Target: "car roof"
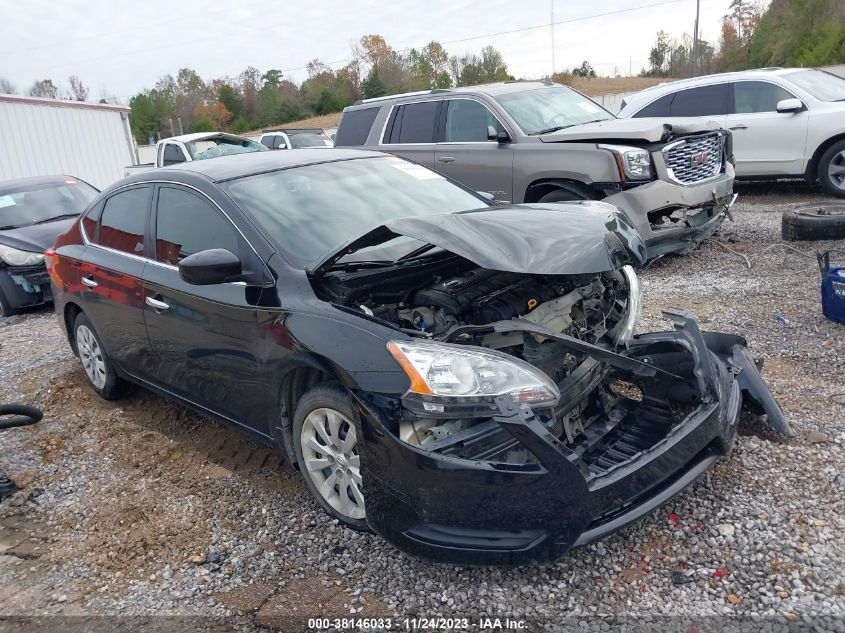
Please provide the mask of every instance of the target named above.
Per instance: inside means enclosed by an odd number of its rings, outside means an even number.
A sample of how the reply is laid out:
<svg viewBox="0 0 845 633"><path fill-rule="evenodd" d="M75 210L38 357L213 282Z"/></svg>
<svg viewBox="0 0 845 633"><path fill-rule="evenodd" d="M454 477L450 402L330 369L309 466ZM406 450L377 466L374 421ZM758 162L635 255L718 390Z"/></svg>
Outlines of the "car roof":
<svg viewBox="0 0 845 633"><path fill-rule="evenodd" d="M176 141L185 143L193 141L216 138L220 137L247 140L252 140L245 137L225 132L216 131L214 132L205 132L193 133L169 137L161 140L164 141Z"/></svg>
<svg viewBox="0 0 845 633"><path fill-rule="evenodd" d="M261 173L269 172L281 169L361 158L386 157L384 153L370 151L327 148L294 149L282 152L278 151L253 152L216 157L212 159L186 162L141 173L127 179L122 183L141 182L186 173L197 174L216 182L224 181Z"/></svg>
<svg viewBox="0 0 845 633"><path fill-rule="evenodd" d="M428 90L390 95L357 101L346 110L360 109L391 102L395 100L411 99L423 96L453 96L483 94L490 96L519 92L535 89L554 87L569 87L562 84L544 81L506 81L479 85Z"/></svg>
<svg viewBox="0 0 845 633"><path fill-rule="evenodd" d="M763 79L775 76L784 76L797 71L810 69L770 67L749 70L712 74L661 83L644 89L625 99L626 103L625 111L633 105L640 105L657 97L685 88L744 79Z"/></svg>
<svg viewBox="0 0 845 633"><path fill-rule="evenodd" d="M28 187L36 187L51 184L59 185L64 184L68 180L72 180L85 183L80 179L76 177L67 175L51 175L49 176L44 176L30 177L0 181L0 195L5 191L17 190Z"/></svg>

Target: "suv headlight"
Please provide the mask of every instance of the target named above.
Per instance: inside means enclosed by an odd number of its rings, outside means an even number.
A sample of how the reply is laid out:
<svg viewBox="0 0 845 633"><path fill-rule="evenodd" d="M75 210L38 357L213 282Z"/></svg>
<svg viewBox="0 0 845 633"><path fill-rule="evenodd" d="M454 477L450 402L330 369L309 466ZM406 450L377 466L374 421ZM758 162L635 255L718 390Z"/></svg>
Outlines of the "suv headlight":
<svg viewBox="0 0 845 633"><path fill-rule="evenodd" d="M632 147L600 144L598 149L603 149L613 153L616 159L618 168L623 179L634 180L649 180L652 176L652 168L650 152L644 149Z"/></svg>
<svg viewBox="0 0 845 633"><path fill-rule="evenodd" d="M4 245L0 245L0 258L6 263L11 266L30 266L38 264L44 261L44 257L43 253L30 252L17 249Z"/></svg>
<svg viewBox="0 0 845 633"><path fill-rule="evenodd" d="M639 280L634 270L629 264L622 268L622 272L628 287L628 302L625 319L620 324L615 340L616 345L623 345L627 347L633 337L634 331L639 320L641 311L642 301L642 292Z"/></svg>
<svg viewBox="0 0 845 633"><path fill-rule="evenodd" d="M509 395L517 402L535 406L555 404L560 397L559 390L553 381L541 371L525 362L504 353L479 347L413 340L395 340L388 343L388 350L409 377L411 385L408 393L417 396L425 402L444 404L463 404L491 402L495 396Z"/></svg>

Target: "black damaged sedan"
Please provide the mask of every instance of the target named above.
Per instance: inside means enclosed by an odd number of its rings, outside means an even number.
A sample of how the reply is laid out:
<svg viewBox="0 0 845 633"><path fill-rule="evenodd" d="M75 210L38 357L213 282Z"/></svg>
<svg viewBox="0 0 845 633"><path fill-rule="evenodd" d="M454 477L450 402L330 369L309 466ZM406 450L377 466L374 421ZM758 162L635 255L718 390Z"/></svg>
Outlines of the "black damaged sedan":
<svg viewBox="0 0 845 633"><path fill-rule="evenodd" d="M106 190L47 255L58 317L94 389L108 400L119 396L125 381L141 384L244 430L296 462L312 495L328 514L357 529L370 528L404 551L434 560L478 564L551 562L569 549L602 538L660 506L730 451L743 405L764 414L779 433L792 433L740 337L703 332L685 311L667 311L673 331L634 336L640 308L640 288L633 267L644 259L643 242L618 210L600 201L501 207L418 165L384 154L343 150L309 150L232 156L139 174Z"/></svg>

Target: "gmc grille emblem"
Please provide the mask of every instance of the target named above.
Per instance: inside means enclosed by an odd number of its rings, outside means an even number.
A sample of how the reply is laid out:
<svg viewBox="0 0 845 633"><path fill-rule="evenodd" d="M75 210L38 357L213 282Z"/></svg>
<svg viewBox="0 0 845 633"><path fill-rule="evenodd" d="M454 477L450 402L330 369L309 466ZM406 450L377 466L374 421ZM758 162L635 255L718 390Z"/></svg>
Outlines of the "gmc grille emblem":
<svg viewBox="0 0 845 633"><path fill-rule="evenodd" d="M708 162L709 158L709 154L706 150L701 152L693 155L689 158L690 163L690 167L697 167L703 165Z"/></svg>

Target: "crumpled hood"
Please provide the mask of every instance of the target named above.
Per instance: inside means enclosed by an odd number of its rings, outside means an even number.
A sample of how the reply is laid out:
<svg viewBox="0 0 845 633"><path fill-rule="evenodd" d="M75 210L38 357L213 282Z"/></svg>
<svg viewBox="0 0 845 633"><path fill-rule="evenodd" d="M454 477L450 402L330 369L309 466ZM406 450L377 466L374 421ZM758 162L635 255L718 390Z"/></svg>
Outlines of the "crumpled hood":
<svg viewBox="0 0 845 633"><path fill-rule="evenodd" d="M41 253L54 245L57 237L67 231L77 218L66 218L51 222L0 231L0 243L21 250Z"/></svg>
<svg viewBox="0 0 845 633"><path fill-rule="evenodd" d="M624 215L615 206L595 201L577 201L555 204L494 207L469 212L397 219L386 223L351 241L313 267L311 271L324 271L340 258L359 249L384 243L398 236L407 236L442 248L487 269L532 274L585 274L614 270L630 263L637 265L645 262L645 246L640 236Z"/></svg>
<svg viewBox="0 0 845 633"><path fill-rule="evenodd" d="M542 142L602 141L619 140L635 140L647 142L658 142L666 139L671 135L688 134L706 132L720 129L719 124L714 121L704 121L694 118L683 118L673 119L670 124L661 118L642 118L620 119L615 118L604 121L584 124L539 136Z"/></svg>

